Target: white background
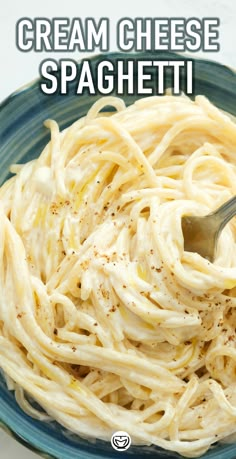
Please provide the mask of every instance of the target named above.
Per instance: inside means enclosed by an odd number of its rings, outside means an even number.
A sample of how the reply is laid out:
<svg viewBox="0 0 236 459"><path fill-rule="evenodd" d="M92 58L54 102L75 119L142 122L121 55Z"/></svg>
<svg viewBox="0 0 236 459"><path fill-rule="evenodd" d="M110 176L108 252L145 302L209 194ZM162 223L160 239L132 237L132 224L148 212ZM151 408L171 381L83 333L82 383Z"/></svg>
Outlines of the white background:
<svg viewBox="0 0 236 459"><path fill-rule="evenodd" d="M236 54L235 50L236 34L236 0L147 0L143 1L131 0L62 0L0 0L0 101L6 97L15 90L38 76L38 68L41 60L47 57L58 59L64 55L57 54L35 53L22 53L15 46L15 24L20 17L45 17L49 18L56 17L82 17L93 17L97 19L104 17L110 18L111 30L111 50L115 50L115 25L117 20L122 17L215 17L220 17L220 42L221 48L219 53L204 54L206 57L236 68ZM17 443L4 433L0 432L0 459L36 459L36 455ZM69 54L69 58L78 59L86 55ZM203 54L198 52L198 57Z"/></svg>

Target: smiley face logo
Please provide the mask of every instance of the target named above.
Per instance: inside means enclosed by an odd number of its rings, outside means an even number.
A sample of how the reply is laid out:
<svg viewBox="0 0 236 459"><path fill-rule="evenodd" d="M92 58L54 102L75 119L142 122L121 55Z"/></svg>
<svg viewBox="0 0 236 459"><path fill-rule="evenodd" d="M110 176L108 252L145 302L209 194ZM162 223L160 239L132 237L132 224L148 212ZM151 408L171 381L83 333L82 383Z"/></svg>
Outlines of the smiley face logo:
<svg viewBox="0 0 236 459"><path fill-rule="evenodd" d="M112 447L116 450L121 452L122 451L126 451L131 445L131 439L130 435L126 432L122 431L117 431L112 435L111 442Z"/></svg>

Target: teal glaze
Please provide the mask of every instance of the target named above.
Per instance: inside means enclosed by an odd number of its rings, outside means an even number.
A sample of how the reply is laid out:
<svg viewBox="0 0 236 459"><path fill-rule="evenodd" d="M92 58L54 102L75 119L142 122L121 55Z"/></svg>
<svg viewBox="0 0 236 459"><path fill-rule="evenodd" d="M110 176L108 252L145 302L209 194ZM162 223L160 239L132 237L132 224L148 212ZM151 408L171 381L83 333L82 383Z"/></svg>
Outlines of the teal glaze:
<svg viewBox="0 0 236 459"><path fill-rule="evenodd" d="M52 118L56 120L62 130L87 112L89 107L101 96L75 95L75 84L71 84L69 94L65 96L57 95L45 96L39 89L40 79L9 96L0 106L0 183L4 182L9 176L9 165L16 162L22 163L38 156L49 139L48 130L42 125L45 119ZM8 391L0 372L0 426L23 444L45 458L58 459L96 459L115 458L120 454L113 450L110 443L97 440L88 441L73 434L55 422L47 423L34 420L29 417L18 407L13 393ZM231 113L236 115L236 75L233 70L214 62L195 59L194 64L194 95L203 94L219 107ZM153 446L147 447L133 446L128 450L122 453L122 458L153 459L163 458L168 459L180 458L179 454L161 450L161 449ZM203 457L207 459L236 459L236 444L214 445ZM155 53L149 52L131 56L142 59L183 59L183 56L179 56L172 53ZM111 60L120 59L129 59L131 55L114 53L104 56L98 56L90 60L93 70L100 59L107 58ZM140 96L134 95L123 95L127 104L131 104ZM171 87L171 81L167 79L167 86Z"/></svg>

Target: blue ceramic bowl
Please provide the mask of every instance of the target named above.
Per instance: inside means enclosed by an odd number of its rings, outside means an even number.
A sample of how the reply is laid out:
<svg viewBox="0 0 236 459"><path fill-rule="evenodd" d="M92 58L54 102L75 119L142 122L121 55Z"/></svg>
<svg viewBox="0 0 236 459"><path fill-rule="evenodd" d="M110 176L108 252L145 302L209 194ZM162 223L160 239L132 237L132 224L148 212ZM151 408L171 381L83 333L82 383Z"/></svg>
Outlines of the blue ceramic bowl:
<svg viewBox="0 0 236 459"><path fill-rule="evenodd" d="M52 118L57 121L62 129L87 112L89 107L101 96L75 95L75 85L71 84L69 94L65 96L57 95L46 96L39 90L39 79L33 83L16 92L4 101L0 107L0 183L4 182L10 175L8 172L10 164L14 162L25 162L38 156L49 139L48 130L42 125L45 119ZM41 455L48 458L65 459L88 459L115 458L119 453L113 450L110 443L97 440L93 442L89 442L70 433L55 422L47 423L37 421L29 417L18 407L13 393L8 391L3 378L0 373L0 424L5 430L13 435L17 440ZM236 115L236 74L228 68L213 62L202 60L194 60L194 67L195 80L194 85L194 95L204 94L217 106L231 113ZM122 453L122 457L127 458L131 457L155 459L162 458L171 459L180 457L178 454L162 450L154 446L148 447L133 446L128 450ZM214 446L204 455L204 459L236 459L236 444L220 444ZM167 53L139 53L139 59L183 59L183 57ZM112 61L119 58L128 59L130 55L115 53L105 56ZM127 105L132 103L140 96L123 95ZM90 60L93 69L103 57L99 56ZM172 83L167 77L166 87L171 87Z"/></svg>

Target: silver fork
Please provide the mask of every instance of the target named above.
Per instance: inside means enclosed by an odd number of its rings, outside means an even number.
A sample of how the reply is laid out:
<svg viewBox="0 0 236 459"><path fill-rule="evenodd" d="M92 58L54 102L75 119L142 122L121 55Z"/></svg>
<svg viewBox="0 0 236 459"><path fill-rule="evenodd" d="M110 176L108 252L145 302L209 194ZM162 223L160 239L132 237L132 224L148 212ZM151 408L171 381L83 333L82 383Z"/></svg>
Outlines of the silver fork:
<svg viewBox="0 0 236 459"><path fill-rule="evenodd" d="M182 228L184 239L184 251L195 252L212 262L214 261L218 239L222 230L225 226L236 214L236 196L225 203L215 211L212 213L202 217L192 216L182 216Z"/></svg>

